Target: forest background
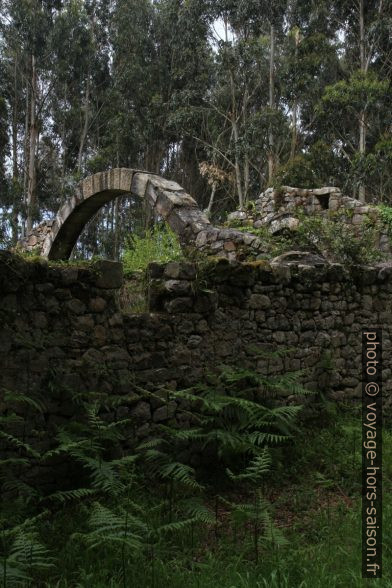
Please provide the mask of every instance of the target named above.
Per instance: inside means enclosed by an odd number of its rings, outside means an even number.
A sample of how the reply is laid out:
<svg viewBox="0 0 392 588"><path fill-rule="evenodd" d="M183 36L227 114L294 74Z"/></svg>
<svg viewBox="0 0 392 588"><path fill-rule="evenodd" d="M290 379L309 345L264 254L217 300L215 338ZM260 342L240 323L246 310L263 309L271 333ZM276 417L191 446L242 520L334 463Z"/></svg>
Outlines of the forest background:
<svg viewBox="0 0 392 588"><path fill-rule="evenodd" d="M218 223L225 220L227 212L246 205L268 186L285 184L303 187L334 185L363 201L392 203L392 126L390 92L392 65L392 2L388 0L290 0L269 2L258 0L0 0L0 228L3 247L14 244L41 220L53 217L62 203L72 194L78 181L87 175L114 167L145 169L178 181ZM120 258L125 236L147 222L131 197L123 197L105 206L83 232L78 248L80 254Z"/></svg>

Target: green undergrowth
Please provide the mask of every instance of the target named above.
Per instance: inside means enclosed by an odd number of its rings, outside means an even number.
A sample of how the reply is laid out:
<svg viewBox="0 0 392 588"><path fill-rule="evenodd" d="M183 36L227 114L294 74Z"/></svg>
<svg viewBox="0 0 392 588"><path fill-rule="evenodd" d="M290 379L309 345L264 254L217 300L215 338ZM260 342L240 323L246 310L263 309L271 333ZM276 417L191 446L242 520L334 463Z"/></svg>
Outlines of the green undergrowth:
<svg viewBox="0 0 392 588"><path fill-rule="evenodd" d="M385 255L375 246L382 226L388 227L392 217L388 207L383 207L381 214L381 222L369 217L361 226L355 226L347 223L344 217L352 215L353 211L349 209L330 214L330 218L325 218L318 216L306 216L299 210L296 214L300 223L296 230L283 229L279 234L272 235L267 227L255 228L251 224L238 226L238 221L231 222L230 226L235 226L238 230L254 234L261 240L267 258L273 258L291 250L303 250L319 254L334 262L343 263L347 265L364 264L371 264L384 259Z"/></svg>
<svg viewBox="0 0 392 588"><path fill-rule="evenodd" d="M165 226L155 225L153 229L145 231L145 235L132 235L128 240L123 256L124 276L131 276L136 271L145 270L150 262L156 262L163 263L183 259L183 254L177 236L170 228Z"/></svg>
<svg viewBox="0 0 392 588"><path fill-rule="evenodd" d="M170 418L126 455L118 449L133 428L132 419L104 419L101 411L103 407L112 414L124 398L75 393L72 400L79 408L80 418L60 427L52 449L42 454L12 434L12 413L3 418L2 427L17 450L14 458L1 461L3 493L0 539L1 575L4 587L163 588L260 588L345 588L375 585L361 578L360 478L361 474L361 415L357 406L331 403L302 389L298 373L268 379L250 370L226 368L209 377L209 384L179 391L162 390L154 392L137 390L143 396L164 398L168 408L173 399L181 402L183 418L191 417L190 425L178 430ZM377 586L392 587L392 498L392 429L384 429L384 576ZM35 459L50 468L69 460L73 465L73 476L48 491L22 478ZM8 393L15 403L41 414L46 400ZM285 407L267 399L279 391L286 391L295 402Z"/></svg>

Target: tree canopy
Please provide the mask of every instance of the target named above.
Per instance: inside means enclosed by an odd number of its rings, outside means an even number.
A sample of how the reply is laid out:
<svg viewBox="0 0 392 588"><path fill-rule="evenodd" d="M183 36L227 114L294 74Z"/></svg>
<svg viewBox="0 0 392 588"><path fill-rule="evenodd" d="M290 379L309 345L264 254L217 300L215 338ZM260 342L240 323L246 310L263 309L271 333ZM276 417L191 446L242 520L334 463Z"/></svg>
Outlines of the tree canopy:
<svg viewBox="0 0 392 588"><path fill-rule="evenodd" d="M4 244L14 243L35 224L55 213L83 176L114 167L144 168L180 182L215 219L222 220L226 212L245 205L267 187L281 183L304 185L336 185L365 202L392 202L392 124L390 95L392 64L392 3L388 0L363 1L265 0L20 0L1 0L0 5L0 228ZM122 237L141 220L130 198L107 205L88 226L80 242L84 254L104 253L117 258Z"/></svg>

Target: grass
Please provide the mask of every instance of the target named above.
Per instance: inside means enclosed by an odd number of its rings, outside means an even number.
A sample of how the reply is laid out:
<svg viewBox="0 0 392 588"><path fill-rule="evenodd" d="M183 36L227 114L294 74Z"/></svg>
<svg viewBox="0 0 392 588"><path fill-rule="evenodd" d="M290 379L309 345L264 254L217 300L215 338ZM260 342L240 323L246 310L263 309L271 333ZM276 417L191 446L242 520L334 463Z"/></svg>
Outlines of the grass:
<svg viewBox="0 0 392 588"><path fill-rule="evenodd" d="M352 406L337 407L331 404L321 418L311 414L302 422L299 433L291 446L277 451L276 467L264 485L264 493L272 501L274 520L287 539L287 545L265 544L258 565L254 559L249 523L240 524L235 528L229 524L227 511L222 501L217 512L217 525L198 525L161 538L155 537L143 554L133 557L132 550L127 552L125 566L127 577L122 576L121 548L110 544L88 550L78 535L86 531L91 499L65 506L54 512L39 524L39 532L51 554L56 557L56 566L51 571L42 573L34 585L49 588L91 587L98 588L168 588L251 588L349 588L377 586L388 588L392 587L392 452L392 430L385 429L383 454L384 472L384 577L379 580L361 580L361 557L360 482L361 476L360 411ZM162 486L134 488L149 515L151 529L161 516L157 505L164 495ZM248 488L218 491L228 499L247 499ZM213 511L214 499L212 494L209 500Z"/></svg>

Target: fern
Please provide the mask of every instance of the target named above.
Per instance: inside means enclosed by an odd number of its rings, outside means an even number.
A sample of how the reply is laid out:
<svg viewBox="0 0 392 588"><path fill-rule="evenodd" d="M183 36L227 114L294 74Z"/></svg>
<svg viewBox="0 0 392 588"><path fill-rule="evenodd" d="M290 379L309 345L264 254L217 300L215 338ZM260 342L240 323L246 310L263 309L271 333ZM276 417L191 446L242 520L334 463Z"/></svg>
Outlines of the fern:
<svg viewBox="0 0 392 588"><path fill-rule="evenodd" d="M24 394L19 391L12 391L8 389L4 389L4 400L7 406L11 406L14 404L19 404L23 406L32 408L38 412L42 414L45 410L45 404L44 400L36 395L33 397L29 395Z"/></svg>
<svg viewBox="0 0 392 588"><path fill-rule="evenodd" d="M75 501L79 501L87 497L94 496L97 492L97 490L90 488L81 488L72 490L64 491L58 491L54 493L47 496L40 500L45 501L57 502L63 504L71 500Z"/></svg>
<svg viewBox="0 0 392 588"><path fill-rule="evenodd" d="M0 436L7 441L12 445L13 445L19 449L23 449L34 458L38 459L40 458L40 454L33 448L28 444L22 441L16 437L9 433L0 430Z"/></svg>
<svg viewBox="0 0 392 588"><path fill-rule="evenodd" d="M124 512L120 515L107 507L95 502L93 506L89 521L90 532L83 534L74 534L73 537L78 538L87 544L89 549L94 549L110 545L115 547L122 546L129 549L129 555L135 557L142 550L144 543L143 539L147 537L148 531L148 527L140 518L135 516L128 512Z"/></svg>
<svg viewBox="0 0 392 588"><path fill-rule="evenodd" d="M31 519L23 524L8 531L8 537L14 536L13 540L7 547L5 544L6 533L2 532L3 544L3 553L2 560L0 564L0 573L3 580L4 586L10 587L17 586L24 586L28 583L34 582L34 574L37 572L44 572L54 567L54 558L50 556L49 550L43 545L35 528L34 523Z"/></svg>
<svg viewBox="0 0 392 588"><path fill-rule="evenodd" d="M237 475L233 474L228 467L226 471L230 479L236 482L243 481L250 481L255 484L267 474L270 470L272 460L270 455L267 449L264 449L260 454L256 456L251 460L249 464L241 473Z"/></svg>
<svg viewBox="0 0 392 588"><path fill-rule="evenodd" d="M193 497L182 501L181 505L185 512L190 515L193 519L206 525L213 525L215 522L215 518L214 514L204 503L201 498Z"/></svg>

